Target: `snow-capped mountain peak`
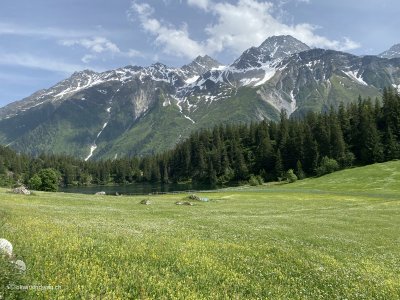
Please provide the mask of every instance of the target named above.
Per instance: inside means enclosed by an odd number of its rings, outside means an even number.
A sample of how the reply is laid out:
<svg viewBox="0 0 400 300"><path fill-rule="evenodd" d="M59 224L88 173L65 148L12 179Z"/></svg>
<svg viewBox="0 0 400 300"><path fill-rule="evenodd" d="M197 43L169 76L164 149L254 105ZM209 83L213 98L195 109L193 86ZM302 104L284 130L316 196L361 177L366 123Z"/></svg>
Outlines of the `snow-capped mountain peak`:
<svg viewBox="0 0 400 300"><path fill-rule="evenodd" d="M293 54L308 50L311 48L302 42L293 37L289 35L285 35L283 36L273 36L266 39L258 48L265 55L269 55L273 59L282 59L290 56Z"/></svg>
<svg viewBox="0 0 400 300"><path fill-rule="evenodd" d="M214 59L207 55L203 56L198 56L190 63L181 67L180 69L183 74L185 78L186 83L190 84L197 80L199 77L201 75L212 69L217 69L223 67L223 64L220 63Z"/></svg>
<svg viewBox="0 0 400 300"><path fill-rule="evenodd" d="M180 68L172 68L158 62L148 67L130 66L103 72L84 70L73 74L68 78L47 89L39 91L20 101L12 103L0 109L0 139L3 144L12 146L19 151L32 151L32 153L66 151L70 154L88 159L106 158L122 155L145 154L154 151L154 142L157 138L157 149L167 149L189 134L192 129L207 127L216 122L246 122L265 119L279 119L279 113L283 108L290 114L301 116L311 110L318 111L325 110L341 101L348 103L357 99L358 95L372 97L379 96L383 88L392 86L400 90L400 59L388 59L375 56L358 56L333 50L313 49L290 36L269 37L259 47L251 47L230 65L224 66L208 56L198 56L190 63ZM391 56L400 53L395 46L391 48Z"/></svg>
<svg viewBox="0 0 400 300"><path fill-rule="evenodd" d="M395 44L397 45L393 45L389 50L382 52L384 53L379 54L379 57L384 58L392 59L393 58L400 58L400 44Z"/></svg>

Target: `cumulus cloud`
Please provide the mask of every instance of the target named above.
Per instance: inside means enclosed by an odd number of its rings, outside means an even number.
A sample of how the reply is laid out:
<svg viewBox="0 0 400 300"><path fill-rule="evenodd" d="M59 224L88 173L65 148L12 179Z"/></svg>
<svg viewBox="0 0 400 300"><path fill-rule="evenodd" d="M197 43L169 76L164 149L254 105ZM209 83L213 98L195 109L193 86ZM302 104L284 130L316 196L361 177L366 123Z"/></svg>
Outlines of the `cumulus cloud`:
<svg viewBox="0 0 400 300"><path fill-rule="evenodd" d="M138 18L144 30L155 36L155 43L163 48L164 53L191 58L197 55L204 53L204 49L200 43L190 38L189 35L186 24L184 24L179 28L176 27L170 24L165 24L153 17L154 11L152 7L145 3L138 3L136 1L132 2L130 17L133 18Z"/></svg>
<svg viewBox="0 0 400 300"><path fill-rule="evenodd" d="M143 29L155 37L155 43L161 48L164 53L192 58L200 54L212 54L228 50L236 54L240 53L250 47L259 45L268 37L275 35L291 35L312 47L319 47L345 51L357 48L361 45L346 37L341 40L333 40L316 33L318 27L307 23L295 24L287 24L278 16L281 6L277 6L270 2L254 0L239 0L233 3L227 1L187 0L187 4L202 9L212 16L215 21L205 27L206 39L199 41L192 38L186 24L178 27L157 19L153 8L148 3L140 3L135 0L131 4L130 17L139 21ZM307 0L295 0L297 1L310 2Z"/></svg>

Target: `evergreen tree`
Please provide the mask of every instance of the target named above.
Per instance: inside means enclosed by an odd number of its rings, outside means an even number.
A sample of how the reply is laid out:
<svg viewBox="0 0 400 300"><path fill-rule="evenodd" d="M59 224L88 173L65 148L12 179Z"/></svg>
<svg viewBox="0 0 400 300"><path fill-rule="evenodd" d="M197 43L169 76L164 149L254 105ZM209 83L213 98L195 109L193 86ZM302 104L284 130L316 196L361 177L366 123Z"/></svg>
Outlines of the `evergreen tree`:
<svg viewBox="0 0 400 300"><path fill-rule="evenodd" d="M301 162L298 160L296 164L296 169L295 173L300 180L305 178L306 176L303 170Z"/></svg>
<svg viewBox="0 0 400 300"><path fill-rule="evenodd" d="M281 180L283 177L283 173L284 171L282 161L282 157L279 148L276 154L275 163L275 175L278 180Z"/></svg>
<svg viewBox="0 0 400 300"><path fill-rule="evenodd" d="M391 127L387 127L387 129L385 135L385 159L387 160L391 160L400 158L400 145L396 140L395 136L392 133Z"/></svg>

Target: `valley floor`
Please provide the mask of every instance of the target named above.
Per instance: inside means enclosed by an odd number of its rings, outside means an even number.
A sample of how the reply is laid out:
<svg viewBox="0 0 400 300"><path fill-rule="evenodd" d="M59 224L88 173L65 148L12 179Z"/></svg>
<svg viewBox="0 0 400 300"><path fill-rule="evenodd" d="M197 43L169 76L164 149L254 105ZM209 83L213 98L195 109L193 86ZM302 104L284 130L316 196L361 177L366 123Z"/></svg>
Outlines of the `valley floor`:
<svg viewBox="0 0 400 300"><path fill-rule="evenodd" d="M14 195L0 188L0 238L5 238L13 244L16 257L25 261L28 270L22 278L22 284L31 287L22 293L23 299L148 299L229 299L400 299L400 161L396 161L343 171L315 179L309 179L288 185L238 188L200 195L209 198L211 202L195 202L193 206L175 205L175 201L181 201L185 195L176 195L129 197L103 196L38 192L31 196ZM150 199L151 205L138 204L142 199ZM0 293L8 292L7 288L0 287ZM40 290L31 286L45 287Z"/></svg>

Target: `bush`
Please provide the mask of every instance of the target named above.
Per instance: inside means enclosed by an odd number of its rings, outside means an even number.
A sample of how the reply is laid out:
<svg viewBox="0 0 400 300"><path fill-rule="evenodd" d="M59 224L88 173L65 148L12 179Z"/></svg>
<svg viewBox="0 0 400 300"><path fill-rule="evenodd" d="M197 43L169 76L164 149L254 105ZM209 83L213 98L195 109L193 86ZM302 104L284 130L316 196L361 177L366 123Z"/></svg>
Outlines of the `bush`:
<svg viewBox="0 0 400 300"><path fill-rule="evenodd" d="M296 165L296 169L295 173L298 179L301 180L307 177L306 176L306 175L304 171L303 170L302 165L300 161L297 161Z"/></svg>
<svg viewBox="0 0 400 300"><path fill-rule="evenodd" d="M256 186L264 184L263 183L263 178L261 176L257 175L258 176L251 175L249 180L249 184L252 186Z"/></svg>
<svg viewBox="0 0 400 300"><path fill-rule="evenodd" d="M297 182L298 178L294 172L293 169L289 169L286 173L286 178L289 183Z"/></svg>
<svg viewBox="0 0 400 300"><path fill-rule="evenodd" d="M56 170L49 168L45 169L42 169L30 179L28 183L30 188L36 190L43 191L56 192L60 183L60 176L59 174Z"/></svg>
<svg viewBox="0 0 400 300"><path fill-rule="evenodd" d="M346 168L352 167L353 163L355 160L355 156L352 152L348 151L347 151L344 156L338 159L338 161L341 167Z"/></svg>
<svg viewBox="0 0 400 300"><path fill-rule="evenodd" d="M316 171L318 176L320 176L334 172L338 170L339 170L339 165L338 163L335 159L329 158L326 156L324 157L323 157L319 166Z"/></svg>
<svg viewBox="0 0 400 300"><path fill-rule="evenodd" d="M28 185L30 189L35 190L41 190L42 182L40 176L38 174L34 174L31 179L28 181Z"/></svg>

